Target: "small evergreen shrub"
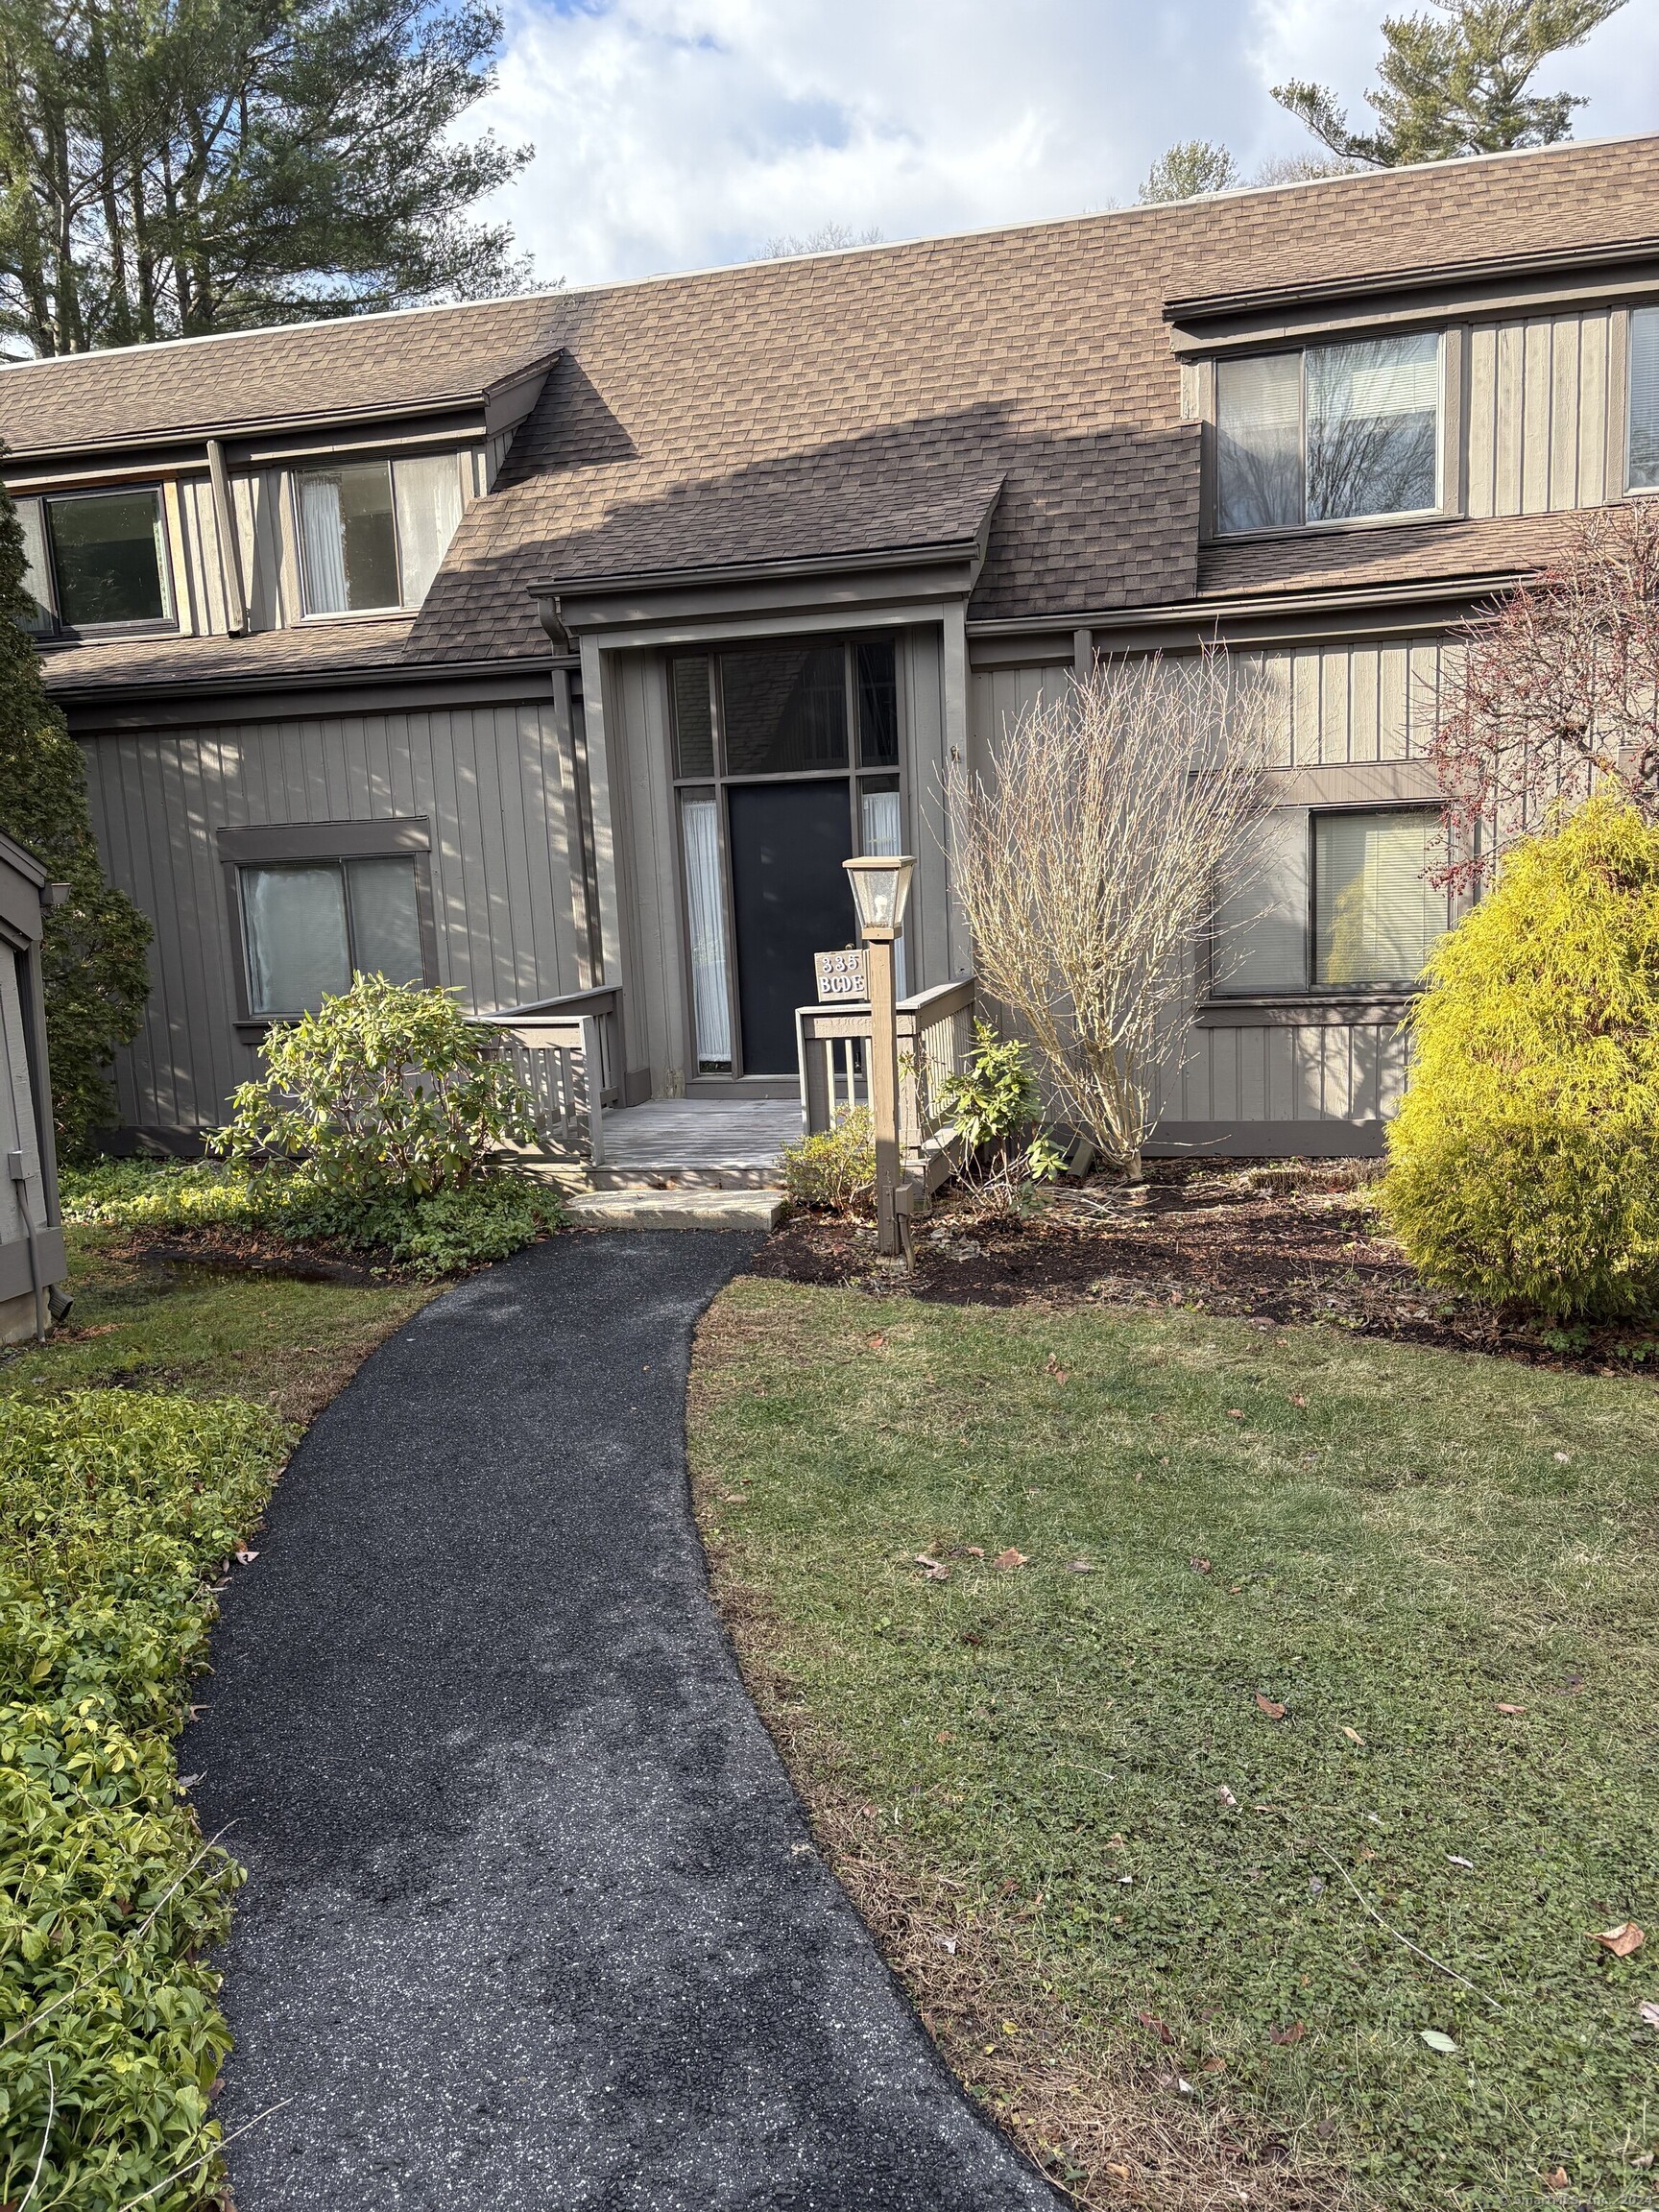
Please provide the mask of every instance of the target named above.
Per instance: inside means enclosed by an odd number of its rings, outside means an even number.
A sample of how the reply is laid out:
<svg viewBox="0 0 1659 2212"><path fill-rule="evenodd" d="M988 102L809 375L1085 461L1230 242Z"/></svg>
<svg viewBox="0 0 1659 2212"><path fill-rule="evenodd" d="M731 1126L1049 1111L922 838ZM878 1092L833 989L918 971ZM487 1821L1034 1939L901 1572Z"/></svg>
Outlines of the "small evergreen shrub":
<svg viewBox="0 0 1659 2212"><path fill-rule="evenodd" d="M204 1844L179 1790L173 1749L190 1675L202 1669L215 1605L208 1586L220 1562L251 1535L288 1439L270 1413L248 1403L92 1390L42 1405L0 1399L0 2200L16 2205L32 2201L108 2212L142 2201L171 2212L216 2200L222 2176L208 2094L230 2041L204 1953L225 1935L241 1871L223 1850Z"/></svg>
<svg viewBox="0 0 1659 2212"><path fill-rule="evenodd" d="M936 1111L941 1124L953 1126L963 1143L961 1179L971 1190L997 1204L1015 1209L1032 1185L1054 1179L1064 1167L1064 1155L1042 1127L1042 1095L1026 1046L1017 1039L1003 1040L985 1022L975 1022L974 1045L965 1070L948 1076L941 1088Z"/></svg>
<svg viewBox="0 0 1659 2212"><path fill-rule="evenodd" d="M216 1148L231 1161L302 1161L313 1183L327 1190L374 1198L393 1189L420 1193L457 1187L487 1171L492 1155L506 1145L535 1141L532 1100L504 1060L487 1056L480 1036L446 991L390 984L383 976L358 974L346 993L324 998L319 1010L270 1031L260 1050L266 1071L235 1092L231 1122L216 1139Z"/></svg>
<svg viewBox="0 0 1659 2212"><path fill-rule="evenodd" d="M1414 1264L1427 1279L1495 1301L1518 1301L1557 1318L1610 1319L1659 1310L1659 830L1613 795L1594 799L1558 830L1519 845L1505 860L1492 891L1437 948L1414 1020L1414 1077L1391 1130L1382 1205Z"/></svg>
<svg viewBox="0 0 1659 2212"><path fill-rule="evenodd" d="M784 1148L781 1161L785 1189L792 1206L843 1213L869 1208L875 1189L875 1156L871 1118L867 1107L842 1108L830 1131L808 1134Z"/></svg>

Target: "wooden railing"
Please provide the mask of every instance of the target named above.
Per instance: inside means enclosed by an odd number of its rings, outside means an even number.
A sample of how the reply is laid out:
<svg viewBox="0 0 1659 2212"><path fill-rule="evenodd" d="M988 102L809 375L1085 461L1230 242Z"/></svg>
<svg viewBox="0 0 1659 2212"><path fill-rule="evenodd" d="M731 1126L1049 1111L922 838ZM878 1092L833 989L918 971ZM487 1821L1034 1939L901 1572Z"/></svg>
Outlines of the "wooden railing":
<svg viewBox="0 0 1659 2212"><path fill-rule="evenodd" d="M533 1099L540 1146L528 1157L551 1162L583 1161L598 1166L604 1159L603 1110L619 1102L616 1062L620 1001L620 989L605 987L470 1017L474 1025L491 1031Z"/></svg>
<svg viewBox="0 0 1659 2212"><path fill-rule="evenodd" d="M897 1008L901 1173L927 1195L944 1181L951 1170L953 1133L944 1124L940 1101L944 1078L966 1068L972 1046L976 984L970 976L899 1001ZM865 1004L803 1007L797 1013L800 1075L805 1126L809 1133L829 1130L841 1111L865 1099L866 1045L871 1033L871 1009Z"/></svg>

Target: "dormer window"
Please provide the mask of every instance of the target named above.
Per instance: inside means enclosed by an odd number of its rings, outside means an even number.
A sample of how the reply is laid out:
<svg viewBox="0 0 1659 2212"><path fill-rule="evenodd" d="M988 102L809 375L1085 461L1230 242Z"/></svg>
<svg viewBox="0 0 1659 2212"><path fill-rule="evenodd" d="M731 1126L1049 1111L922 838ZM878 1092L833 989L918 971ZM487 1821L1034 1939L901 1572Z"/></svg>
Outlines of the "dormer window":
<svg viewBox="0 0 1659 2212"><path fill-rule="evenodd" d="M405 459L354 462L303 470L295 477L307 613L317 616L388 611L421 605L459 522L463 504L458 457L448 453Z"/></svg>
<svg viewBox="0 0 1659 2212"><path fill-rule="evenodd" d="M24 625L38 634L60 626L75 632L170 623L175 616L159 492L148 488L54 495L16 502L26 558L25 585L36 603L35 618Z"/></svg>
<svg viewBox="0 0 1659 2212"><path fill-rule="evenodd" d="M1216 530L1227 535L1437 511L1439 504L1443 379L1440 338L1430 333L1354 342L1219 362L1216 369Z"/></svg>

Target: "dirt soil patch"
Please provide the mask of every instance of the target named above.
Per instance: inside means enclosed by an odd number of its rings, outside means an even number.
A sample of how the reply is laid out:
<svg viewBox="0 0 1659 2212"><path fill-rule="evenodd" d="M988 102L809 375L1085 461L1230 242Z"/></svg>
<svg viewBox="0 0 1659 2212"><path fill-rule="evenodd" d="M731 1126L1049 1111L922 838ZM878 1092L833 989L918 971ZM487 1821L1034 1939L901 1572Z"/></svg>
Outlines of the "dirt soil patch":
<svg viewBox="0 0 1659 2212"><path fill-rule="evenodd" d="M1276 1164L1232 1168L1159 1166L1138 1190L1101 1176L1045 1196L1025 1217L989 1215L969 1194L950 1192L915 1230L915 1272L908 1277L877 1256L873 1227L847 1217L802 1214L785 1222L757 1258L753 1274L809 1285L847 1286L937 1303L998 1306L1166 1305L1272 1323L1324 1321L1363 1334L1496 1355L1596 1374L1659 1368L1659 1317L1624 1326L1563 1326L1452 1295L1424 1284L1388 1234L1375 1204L1371 1164L1337 1163L1329 1167Z"/></svg>
<svg viewBox="0 0 1659 2212"><path fill-rule="evenodd" d="M198 1229L140 1230L108 1246L112 1257L143 1266L191 1270L199 1273L265 1274L301 1282L329 1283L354 1286L384 1286L420 1281L414 1271L397 1267L383 1252L355 1252L348 1260L336 1246L296 1243L215 1224Z"/></svg>

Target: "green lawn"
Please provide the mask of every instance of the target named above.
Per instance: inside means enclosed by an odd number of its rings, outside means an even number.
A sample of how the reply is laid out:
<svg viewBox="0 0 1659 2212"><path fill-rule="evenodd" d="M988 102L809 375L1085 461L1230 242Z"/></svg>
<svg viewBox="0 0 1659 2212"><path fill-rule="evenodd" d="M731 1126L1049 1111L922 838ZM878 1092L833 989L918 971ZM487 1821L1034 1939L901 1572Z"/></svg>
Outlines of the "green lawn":
<svg viewBox="0 0 1659 2212"><path fill-rule="evenodd" d="M1496 1360L1182 1314L953 1309L740 1279L704 1323L693 1399L692 1458L718 1586L757 1694L821 1817L822 1831L959 2068L1094 2203L1225 2204L1347 2204L1481 2212L1544 2202L1627 2208L1659 2204L1659 2032L1640 2008L1659 2002L1659 1395L1651 1382L1568 1376ZM1623 1961L1593 1937L1632 1919L1654 1935Z"/></svg>

